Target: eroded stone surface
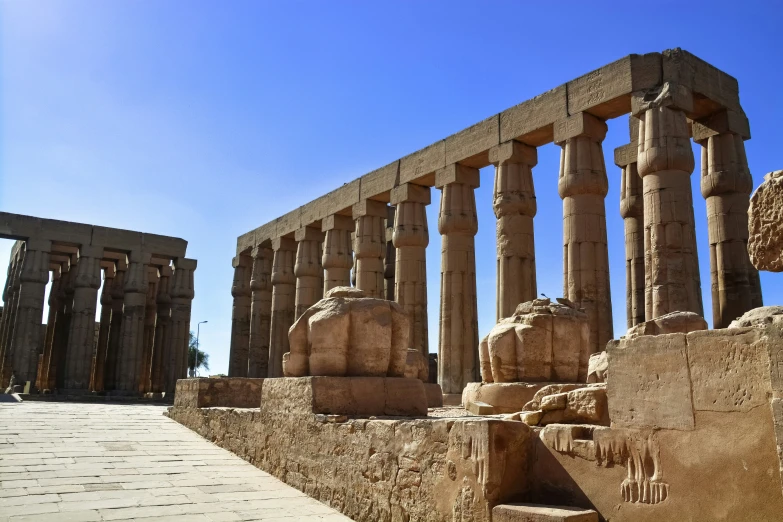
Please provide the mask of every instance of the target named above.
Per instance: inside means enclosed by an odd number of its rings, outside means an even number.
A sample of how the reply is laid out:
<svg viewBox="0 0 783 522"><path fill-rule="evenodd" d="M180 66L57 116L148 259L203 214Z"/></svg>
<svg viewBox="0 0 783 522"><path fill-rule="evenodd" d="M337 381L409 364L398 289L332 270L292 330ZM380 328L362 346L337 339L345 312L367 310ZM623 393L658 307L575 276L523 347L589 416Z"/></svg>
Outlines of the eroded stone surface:
<svg viewBox="0 0 783 522"><path fill-rule="evenodd" d="M178 381L176 391L174 404L178 407L224 407L257 408L260 404L264 379L256 378L243 378L233 377L219 378L213 377L211 378L204 378L182 379Z"/></svg>
<svg viewBox="0 0 783 522"><path fill-rule="evenodd" d="M783 272L783 170L778 170L765 175L764 181L756 190L750 198L750 205L748 210L749 222L748 252L752 263L759 270L765 270L773 272Z"/></svg>
<svg viewBox="0 0 783 522"><path fill-rule="evenodd" d="M625 337L630 338L642 335L660 335L674 333L688 333L694 331L703 330L707 330L707 323L701 315L691 312L682 312L678 311L669 313L648 321L639 324L627 330Z"/></svg>

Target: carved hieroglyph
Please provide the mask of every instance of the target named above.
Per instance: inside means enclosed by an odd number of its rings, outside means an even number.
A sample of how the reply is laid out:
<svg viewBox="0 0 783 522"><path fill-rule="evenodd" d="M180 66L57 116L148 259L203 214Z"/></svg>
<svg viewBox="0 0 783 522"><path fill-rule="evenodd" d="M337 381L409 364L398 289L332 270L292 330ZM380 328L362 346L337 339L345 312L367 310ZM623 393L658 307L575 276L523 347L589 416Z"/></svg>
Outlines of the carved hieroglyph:
<svg viewBox="0 0 783 522"><path fill-rule="evenodd" d="M409 320L400 305L394 302L375 298L367 298L361 290L345 287L336 287L328 292L326 297L307 310L292 326L289 333L290 351L283 356L283 369L286 377L320 376L375 376L404 377L408 346Z"/></svg>
<svg viewBox="0 0 783 522"><path fill-rule="evenodd" d="M748 250L752 263L757 269L775 272L783 272L783 169L765 174L764 181L756 190L751 198L748 212L749 218L749 229Z"/></svg>
<svg viewBox="0 0 783 522"><path fill-rule="evenodd" d="M569 304L552 304L549 299L540 299L520 304L513 316L499 321L480 343L481 373L483 382L539 382L543 381L566 382L586 382L590 354L596 352L589 340L589 325L587 315Z"/></svg>
<svg viewBox="0 0 783 522"><path fill-rule="evenodd" d="M461 393L467 383L479 380L477 307L476 286L475 239L478 227L474 189L479 186L479 170L455 164L439 171L436 175L436 186L442 190L438 226L441 237L441 264L440 329L438 359L438 380L444 393L454 394Z"/></svg>
<svg viewBox="0 0 783 522"><path fill-rule="evenodd" d="M591 352L601 351L613 336L605 210L605 199L608 189L608 182L601 144L608 129L604 122L586 113L579 113L555 124L555 143L562 147L558 191L563 201L563 260L564 272L563 295L585 311L589 317Z"/></svg>

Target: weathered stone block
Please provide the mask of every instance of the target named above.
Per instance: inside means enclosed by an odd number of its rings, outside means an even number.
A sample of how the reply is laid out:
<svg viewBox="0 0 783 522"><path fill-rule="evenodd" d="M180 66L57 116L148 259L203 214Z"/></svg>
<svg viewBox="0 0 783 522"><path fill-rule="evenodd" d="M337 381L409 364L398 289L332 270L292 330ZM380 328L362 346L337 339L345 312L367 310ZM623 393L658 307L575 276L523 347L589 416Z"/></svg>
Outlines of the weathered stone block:
<svg viewBox="0 0 783 522"><path fill-rule="evenodd" d="M427 416L427 396L422 382L417 379L376 377L301 377L299 378L286 378L266 379L262 394L262 411L296 414L310 413L361 416Z"/></svg>
<svg viewBox="0 0 783 522"><path fill-rule="evenodd" d="M562 85L527 101L503 111L500 115L500 143L512 140L518 140L532 146L539 146L553 141L553 122L566 118L568 114L566 91L566 86Z"/></svg>
<svg viewBox="0 0 783 522"><path fill-rule="evenodd" d="M446 163L445 158L445 141L441 140L427 147L402 158L400 161L399 183L415 182L428 174L432 174L434 179L434 173L439 169L445 167Z"/></svg>
<svg viewBox="0 0 783 522"><path fill-rule="evenodd" d="M580 508L561 506L548 506L532 504L518 503L512 504L503 504L494 507L492 512L493 516L493 522L598 522L599 518L597 512Z"/></svg>
<svg viewBox="0 0 783 522"><path fill-rule="evenodd" d="M491 415L496 413L492 405L484 402L479 401L471 402L466 403L465 408L475 415Z"/></svg>
<svg viewBox="0 0 783 522"><path fill-rule="evenodd" d="M610 371L607 380L607 391L609 406L609 413L613 426L633 428L650 427L690 430L694 429L694 416L688 365L685 334L642 336L622 341L616 345L607 347Z"/></svg>
<svg viewBox="0 0 783 522"><path fill-rule="evenodd" d="M438 408L443 407L443 396L442 389L440 385L441 384L425 382L423 384L425 391L427 399L427 404L428 408Z"/></svg>
<svg viewBox="0 0 783 522"><path fill-rule="evenodd" d="M518 382L514 383L481 383L475 382L467 384L462 395L462 403L467 404L471 402L483 402L493 405L495 413L512 413L522 411L527 403L532 400L536 392L549 384L545 382L539 383Z"/></svg>
<svg viewBox="0 0 783 522"><path fill-rule="evenodd" d="M765 175L764 180L751 197L748 212L749 219L748 226L749 231L748 244L748 251L751 262L758 270L777 272L783 272L783 170L778 170Z"/></svg>
<svg viewBox="0 0 783 522"><path fill-rule="evenodd" d="M499 115L494 115L445 139L445 164L451 164L459 162L467 167L482 168L489 165L488 152L490 148L500 143Z"/></svg>
<svg viewBox="0 0 783 522"><path fill-rule="evenodd" d="M175 395L174 406L185 408L226 407L245 408L259 408L261 401L262 389L265 378L245 378L229 377L227 378L199 378L181 379L177 381Z"/></svg>

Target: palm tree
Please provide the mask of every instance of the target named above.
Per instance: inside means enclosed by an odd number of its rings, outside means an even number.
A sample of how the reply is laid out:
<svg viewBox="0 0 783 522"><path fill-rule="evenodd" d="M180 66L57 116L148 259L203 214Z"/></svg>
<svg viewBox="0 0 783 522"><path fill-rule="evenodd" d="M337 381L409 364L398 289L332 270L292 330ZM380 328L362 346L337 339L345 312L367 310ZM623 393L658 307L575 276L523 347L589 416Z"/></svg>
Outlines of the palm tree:
<svg viewBox="0 0 783 522"><path fill-rule="evenodd" d="M196 377L198 369L202 368L208 371L209 369L209 354L202 352L199 348L197 340L191 330L189 341L188 364L189 371L188 373L190 377Z"/></svg>

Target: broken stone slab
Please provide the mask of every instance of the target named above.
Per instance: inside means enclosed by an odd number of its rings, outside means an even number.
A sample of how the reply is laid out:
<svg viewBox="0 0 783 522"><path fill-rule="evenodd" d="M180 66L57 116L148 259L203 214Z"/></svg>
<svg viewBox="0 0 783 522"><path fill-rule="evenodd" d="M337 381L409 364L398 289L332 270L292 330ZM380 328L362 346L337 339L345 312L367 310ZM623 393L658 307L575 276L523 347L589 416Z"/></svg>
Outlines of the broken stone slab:
<svg viewBox="0 0 783 522"><path fill-rule="evenodd" d="M522 410L527 411L533 411L541 409L541 402L544 397L561 393L568 392L589 386L587 384L575 383L547 383L538 390L537 390L532 398L528 403L524 404Z"/></svg>
<svg viewBox="0 0 783 522"><path fill-rule="evenodd" d="M257 408L261 405L262 388L265 378L249 378L229 377L217 378L211 377L209 378L197 378L181 379L177 381L174 402L175 407L192 408L215 407Z"/></svg>
<svg viewBox="0 0 783 522"><path fill-rule="evenodd" d="M479 401L471 402L466 403L465 408L475 415L492 415L495 413L494 409L492 405L484 402Z"/></svg>
<svg viewBox="0 0 783 522"><path fill-rule="evenodd" d="M381 377L317 377L282 378L266 379L262 390L261 411L294 414L315 414L361 416L426 416L428 403L424 385L419 379Z"/></svg>
<svg viewBox="0 0 783 522"><path fill-rule="evenodd" d="M771 324L779 324L783 325L783 306L764 306L750 310L732 322L728 328L759 327L764 327Z"/></svg>
<svg viewBox="0 0 783 522"><path fill-rule="evenodd" d="M590 357L588 365L588 370L587 383L605 383L608 371L608 357L606 351L601 352L592 354Z"/></svg>
<svg viewBox="0 0 783 522"><path fill-rule="evenodd" d="M756 269L774 272L783 272L783 169L765 174L764 180L751 197L748 212L748 242L747 247L751 262Z"/></svg>
<svg viewBox="0 0 783 522"><path fill-rule="evenodd" d="M675 333L688 333L694 331L707 330L707 323L703 317L696 313L684 311L675 311L636 325L628 329L625 338L631 338L644 335L661 335Z"/></svg>
<svg viewBox="0 0 783 522"><path fill-rule="evenodd" d="M511 504L502 504L494 507L492 511L492 522L599 522L598 513L592 510L582 508L563 506L555 506L521 503L515 503Z"/></svg>
<svg viewBox="0 0 783 522"><path fill-rule="evenodd" d="M532 400L537 392L551 383L539 383L522 382L514 383L487 383L475 382L467 384L462 394L462 405L471 402L484 402L492 405L496 413L511 413L522 411L527 403Z"/></svg>

